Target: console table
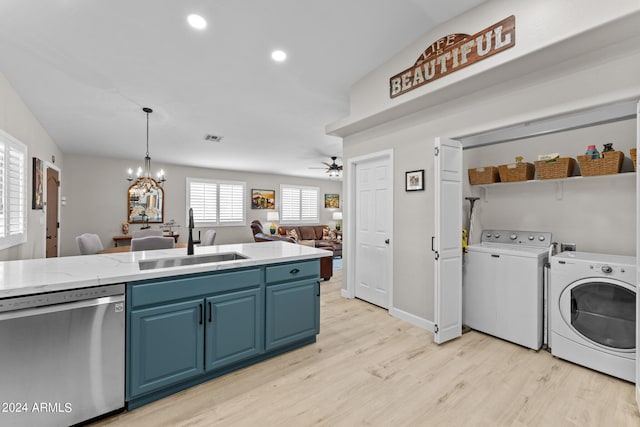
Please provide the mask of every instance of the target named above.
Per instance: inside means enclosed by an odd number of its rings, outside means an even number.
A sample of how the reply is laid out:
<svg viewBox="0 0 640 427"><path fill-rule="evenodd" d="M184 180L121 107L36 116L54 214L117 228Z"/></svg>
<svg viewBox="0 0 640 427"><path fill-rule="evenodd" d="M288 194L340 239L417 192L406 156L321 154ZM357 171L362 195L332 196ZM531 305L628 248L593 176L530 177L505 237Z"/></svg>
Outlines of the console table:
<svg viewBox="0 0 640 427"><path fill-rule="evenodd" d="M130 245L130 240L131 242L132 236L130 235L119 235L117 236L113 236L112 240L113 239L115 247L122 246L126 246ZM167 235L169 234L163 236L166 237L173 237L175 241L176 245L178 242L179 234Z"/></svg>

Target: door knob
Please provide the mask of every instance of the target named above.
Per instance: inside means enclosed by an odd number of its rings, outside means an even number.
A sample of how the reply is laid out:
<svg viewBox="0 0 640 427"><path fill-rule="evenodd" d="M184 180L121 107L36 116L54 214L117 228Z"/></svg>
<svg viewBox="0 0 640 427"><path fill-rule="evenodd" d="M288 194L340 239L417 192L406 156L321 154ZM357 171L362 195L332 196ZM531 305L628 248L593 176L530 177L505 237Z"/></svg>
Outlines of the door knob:
<svg viewBox="0 0 640 427"><path fill-rule="evenodd" d="M53 237L50 235L46 236L47 241L48 240L51 240Z"/></svg>
<svg viewBox="0 0 640 427"><path fill-rule="evenodd" d="M387 245L390 243L390 239L386 239L385 241L385 245L386 243Z"/></svg>

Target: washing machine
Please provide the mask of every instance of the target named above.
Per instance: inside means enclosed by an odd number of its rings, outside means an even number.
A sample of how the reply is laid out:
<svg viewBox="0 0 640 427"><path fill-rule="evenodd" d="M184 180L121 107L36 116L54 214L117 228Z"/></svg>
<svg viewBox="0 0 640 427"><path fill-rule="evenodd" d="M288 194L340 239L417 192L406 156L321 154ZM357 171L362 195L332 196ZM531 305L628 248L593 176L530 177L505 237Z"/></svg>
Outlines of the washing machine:
<svg viewBox="0 0 640 427"><path fill-rule="evenodd" d="M463 265L463 280L462 284L463 298L463 324L471 328L520 345L536 350L541 348L543 341L543 318L544 299L543 288L544 266L547 260L551 241L551 233L513 230L492 230L483 230L481 243L468 246Z"/></svg>
<svg viewBox="0 0 640 427"><path fill-rule="evenodd" d="M636 336L636 257L579 252L564 252L551 257L550 286L550 341L551 353L558 357L631 382L635 382Z"/></svg>

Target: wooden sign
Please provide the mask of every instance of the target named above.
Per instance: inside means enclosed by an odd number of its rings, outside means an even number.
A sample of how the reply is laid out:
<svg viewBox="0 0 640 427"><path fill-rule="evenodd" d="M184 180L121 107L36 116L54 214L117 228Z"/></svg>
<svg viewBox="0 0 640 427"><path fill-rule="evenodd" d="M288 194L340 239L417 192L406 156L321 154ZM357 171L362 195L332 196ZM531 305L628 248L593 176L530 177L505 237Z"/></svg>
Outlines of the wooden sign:
<svg viewBox="0 0 640 427"><path fill-rule="evenodd" d="M429 45L416 61L412 67L390 78L390 97L394 98L426 84L507 49L515 46L515 17L513 15L471 36L466 34L454 34L444 37Z"/></svg>

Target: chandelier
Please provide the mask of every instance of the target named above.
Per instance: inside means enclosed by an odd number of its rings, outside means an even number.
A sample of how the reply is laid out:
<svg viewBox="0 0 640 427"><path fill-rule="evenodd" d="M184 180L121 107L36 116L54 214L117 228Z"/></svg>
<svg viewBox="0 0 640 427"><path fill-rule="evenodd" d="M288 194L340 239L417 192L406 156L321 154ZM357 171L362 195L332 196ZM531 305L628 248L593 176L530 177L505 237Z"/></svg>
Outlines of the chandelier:
<svg viewBox="0 0 640 427"><path fill-rule="evenodd" d="M157 175L158 180L157 181L151 177L151 159L149 155L149 114L154 111L150 108L145 107L142 109L146 114L147 118L146 139L146 153L144 161L144 170L142 167L138 167L136 174L136 182L130 187L130 191L132 191L138 195L142 196L154 189L158 189L158 183L162 184L166 181L163 170L160 170ZM133 171L129 168L127 181L132 182L134 179L132 175Z"/></svg>

